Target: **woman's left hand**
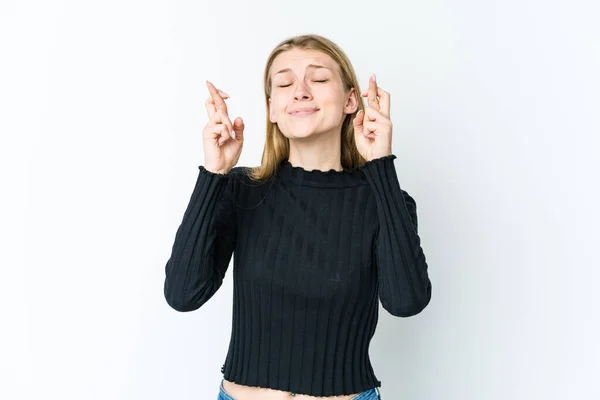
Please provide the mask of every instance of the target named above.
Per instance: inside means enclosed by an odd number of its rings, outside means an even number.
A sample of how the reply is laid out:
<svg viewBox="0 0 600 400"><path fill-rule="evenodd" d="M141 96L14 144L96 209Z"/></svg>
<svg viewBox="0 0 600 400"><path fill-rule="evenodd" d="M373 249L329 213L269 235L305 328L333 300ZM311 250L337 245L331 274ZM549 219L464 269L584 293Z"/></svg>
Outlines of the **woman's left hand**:
<svg viewBox="0 0 600 400"><path fill-rule="evenodd" d="M368 104L364 111L359 111L353 121L356 146L360 154L368 161L393 154L392 153L392 123L390 119L390 94L377 86L375 75L371 75L369 82L369 89L360 95L367 98Z"/></svg>

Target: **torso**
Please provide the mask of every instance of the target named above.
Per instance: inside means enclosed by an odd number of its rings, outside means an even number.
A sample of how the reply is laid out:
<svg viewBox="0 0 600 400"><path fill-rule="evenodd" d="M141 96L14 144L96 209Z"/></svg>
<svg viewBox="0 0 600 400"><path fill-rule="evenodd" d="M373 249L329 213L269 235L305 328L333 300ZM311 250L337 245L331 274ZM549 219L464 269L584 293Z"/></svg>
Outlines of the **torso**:
<svg viewBox="0 0 600 400"><path fill-rule="evenodd" d="M349 400L356 396L357 394L346 395L342 396L318 397L300 394L293 396L288 392L265 388L245 386L227 380L223 380L223 389L231 396L238 400L308 400L321 400L325 399L330 400Z"/></svg>
<svg viewBox="0 0 600 400"><path fill-rule="evenodd" d="M334 361L320 359L333 354L363 370L372 373L368 355L368 345L377 322L377 278L373 260L374 239L378 228L375 198L357 172L335 174L310 172L302 180L303 186L291 183L289 179L298 179L299 169L294 174L289 166L283 170L284 175L273 188L271 183L259 185L247 181L242 176L234 182L245 182L239 185L235 200L238 211L236 223L242 228L237 235L234 263L234 287L242 285L243 290L234 292L234 302L239 310L249 297L242 297L240 293L260 293L261 303L256 303L255 314L239 313L232 326L232 340L224 369L233 379L240 370L234 367L233 354L242 350L246 352L241 358L254 365L257 359L268 359L278 352L282 357L281 367L287 371L301 371L301 358L289 356L293 344L304 344L306 360L321 360L318 371L334 367ZM243 385L224 379L223 390L237 400L351 400L359 393L337 396L313 396L263 387ZM258 321L259 305L269 305L266 311L266 320L259 335L254 335L252 344L244 347L235 338ZM305 246L291 246L289 252L280 252L272 237L295 237L294 232L311 232L302 236ZM353 331L352 341L362 352L355 352L352 346L326 347L324 338L331 334L346 338ZM313 303L318 302L324 311L307 319L304 303L295 299L307 299ZM356 224L345 224L347 212L361 215L363 224L360 229L349 229ZM354 202L346 201L347 210L339 210L339 200L348 198L352 193L364 203L355 207ZM282 218L281 207L295 207L305 211ZM248 228L255 225L257 220L269 228L266 236ZM344 252L331 252L332 245L339 249L341 243L359 242L363 245L344 247ZM347 306L364 311L357 315L342 312ZM301 335L293 336L294 327L302 326ZM331 192L339 185L336 198ZM276 368L271 371L276 374L282 371ZM353 193L349 190L351 186L357 186ZM327 186L333 177L333 187ZM271 303L280 306L270 308ZM337 329L330 328L329 323Z"/></svg>

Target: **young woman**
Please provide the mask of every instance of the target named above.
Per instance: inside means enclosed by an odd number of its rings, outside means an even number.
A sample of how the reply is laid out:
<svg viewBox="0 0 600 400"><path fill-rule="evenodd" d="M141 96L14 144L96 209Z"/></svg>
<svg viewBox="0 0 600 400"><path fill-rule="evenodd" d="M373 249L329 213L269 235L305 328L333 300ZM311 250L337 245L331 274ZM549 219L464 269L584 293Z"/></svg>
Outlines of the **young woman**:
<svg viewBox="0 0 600 400"><path fill-rule="evenodd" d="M331 41L319 35L304 35L285 40L272 51L265 68L264 83L267 112L267 131L261 166L253 168L236 166L244 141L244 121L238 117L231 123L224 100L230 97L207 81L210 96L206 103L209 121L203 132L204 166L200 166L196 184L176 236L166 268L164 294L169 306L179 311L194 311L206 303L220 287L233 253L233 322L229 348L222 371L219 399L258 400L311 399L361 400L380 399L379 382L369 360L369 345L378 321L378 299L393 316L408 317L420 313L432 298L428 268L417 230L416 202L400 186L393 163L390 94L379 87L372 75L367 92L361 93L352 65L342 50ZM364 108L362 98L367 96L368 106Z"/></svg>

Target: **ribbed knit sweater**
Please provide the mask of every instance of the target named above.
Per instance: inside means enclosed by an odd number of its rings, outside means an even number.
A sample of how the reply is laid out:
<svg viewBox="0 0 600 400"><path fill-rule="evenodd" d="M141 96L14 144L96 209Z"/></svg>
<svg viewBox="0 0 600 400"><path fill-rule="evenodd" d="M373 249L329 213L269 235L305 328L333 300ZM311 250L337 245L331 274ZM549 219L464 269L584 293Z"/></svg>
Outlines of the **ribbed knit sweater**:
<svg viewBox="0 0 600 400"><path fill-rule="evenodd" d="M426 260L418 234L416 204L413 198L400 187L393 161L397 156L390 155L369 161L359 167L337 171L306 170L283 159L275 176L263 183L252 182L245 174L245 167L235 167L226 174L213 173L201 166L191 198L175 236L172 252L165 268L164 294L168 305L181 312L196 310L208 301L221 286L233 253L233 319L229 349L221 371L226 379L243 385L274 389L315 396L336 396L356 393L382 385L374 373L369 357L369 345L378 321L378 298L385 310L395 316L408 317L420 313L431 299L431 287Z"/></svg>

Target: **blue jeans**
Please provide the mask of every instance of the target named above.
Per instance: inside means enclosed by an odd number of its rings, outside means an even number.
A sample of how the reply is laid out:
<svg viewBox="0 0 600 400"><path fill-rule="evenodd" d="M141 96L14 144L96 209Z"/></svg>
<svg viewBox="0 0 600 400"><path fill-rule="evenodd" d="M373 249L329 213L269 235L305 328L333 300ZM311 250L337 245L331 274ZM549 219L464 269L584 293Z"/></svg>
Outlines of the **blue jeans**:
<svg viewBox="0 0 600 400"><path fill-rule="evenodd" d="M375 387L359 393L355 396L349 400L381 400L381 396L377 387ZM224 390L223 385L223 380L221 380L219 395L217 400L237 400L230 395Z"/></svg>

